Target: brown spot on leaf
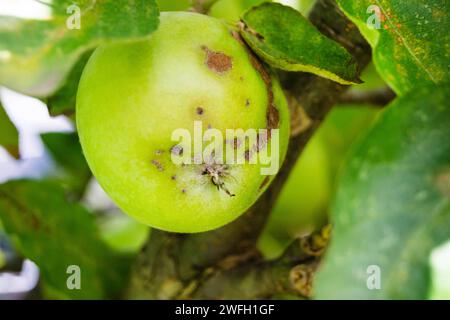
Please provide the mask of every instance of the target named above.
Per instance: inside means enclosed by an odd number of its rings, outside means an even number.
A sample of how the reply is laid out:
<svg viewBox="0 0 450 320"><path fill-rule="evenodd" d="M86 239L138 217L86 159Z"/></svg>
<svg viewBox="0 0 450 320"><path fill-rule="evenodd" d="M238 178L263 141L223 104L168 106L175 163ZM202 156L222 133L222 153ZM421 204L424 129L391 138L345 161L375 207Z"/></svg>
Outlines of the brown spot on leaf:
<svg viewBox="0 0 450 320"><path fill-rule="evenodd" d="M4 192L0 191L0 199L5 202L5 203L9 208L9 210L6 210L6 215L10 214L11 215L16 213L20 213L24 215L24 223L35 231L40 231L45 233L50 234L52 231L50 227L44 224L46 222L39 217L30 207L20 201L15 197L11 194ZM18 216L21 220L23 218Z"/></svg>
<svg viewBox="0 0 450 320"><path fill-rule="evenodd" d="M34 230L39 230L40 228L40 221L35 215L31 215L31 225Z"/></svg>
<svg viewBox="0 0 450 320"><path fill-rule="evenodd" d="M214 71L219 74L222 74L232 69L232 58L229 56L221 52L216 52L211 50L205 46L202 46L202 50L205 51L206 55L205 63L209 69L213 70Z"/></svg>

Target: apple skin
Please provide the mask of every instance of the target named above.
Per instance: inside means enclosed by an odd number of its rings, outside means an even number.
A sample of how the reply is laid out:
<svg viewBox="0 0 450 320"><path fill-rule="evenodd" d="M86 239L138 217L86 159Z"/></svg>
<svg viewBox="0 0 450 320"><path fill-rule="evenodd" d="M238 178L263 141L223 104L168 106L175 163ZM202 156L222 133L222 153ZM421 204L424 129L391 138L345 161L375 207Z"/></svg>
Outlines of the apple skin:
<svg viewBox="0 0 450 320"><path fill-rule="evenodd" d="M204 130L210 127L220 130L225 137L225 129L263 129L268 128L270 104L276 109L277 127L279 131L279 165L285 157L289 135L289 113L284 95L278 82L269 70L265 77L255 63L255 59L245 46L234 36L229 26L217 19L194 13L180 12L162 12L158 30L148 39L99 47L90 59L81 78L77 97L76 120L83 151L93 173L104 189L122 210L144 224L167 231L188 233L205 231L220 227L234 220L254 203L270 183L274 176L260 175L261 163L256 164L230 165L226 188L236 195L232 197L212 183L210 177L202 174L204 165L176 165L171 160L171 151L176 143L170 139L174 129L185 128L193 135L193 121L202 121ZM210 53L224 55L231 59L231 64L210 64ZM270 149L273 142L271 138L266 147Z"/></svg>

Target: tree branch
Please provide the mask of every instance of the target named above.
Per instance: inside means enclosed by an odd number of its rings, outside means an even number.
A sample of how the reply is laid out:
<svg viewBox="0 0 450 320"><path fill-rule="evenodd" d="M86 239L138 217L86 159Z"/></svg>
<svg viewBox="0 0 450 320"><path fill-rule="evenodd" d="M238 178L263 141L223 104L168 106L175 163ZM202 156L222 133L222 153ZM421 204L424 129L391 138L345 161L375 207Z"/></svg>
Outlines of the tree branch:
<svg viewBox="0 0 450 320"><path fill-rule="evenodd" d="M388 87L380 88L368 91L362 91L350 90L344 93L339 99L339 103L352 104L358 104L371 105L375 107L379 107L381 108L385 106L391 102L396 96L394 92Z"/></svg>
<svg viewBox="0 0 450 320"><path fill-rule="evenodd" d="M244 293L247 298L267 297L271 294L282 291L300 294L293 286L289 276L299 261L288 262L283 258L274 262L264 262L256 247L257 239L269 216L273 205L286 179L308 141L342 93L348 88L328 80L304 73L288 73L282 75L282 82L288 96L292 117L292 133L286 159L279 173L269 188L249 210L234 222L216 230L200 234L182 235L153 230L151 238L141 252L133 269L128 289L125 294L127 298L150 299L166 299L187 296L195 298L242 298ZM357 29L338 9L333 0L318 0L310 16L311 21L326 35L339 42L354 55L362 70L370 60L370 48ZM253 288L244 287L247 279Z"/></svg>
<svg viewBox="0 0 450 320"><path fill-rule="evenodd" d="M192 0L192 11L197 12L202 14L206 14L214 3L218 1L216 0Z"/></svg>

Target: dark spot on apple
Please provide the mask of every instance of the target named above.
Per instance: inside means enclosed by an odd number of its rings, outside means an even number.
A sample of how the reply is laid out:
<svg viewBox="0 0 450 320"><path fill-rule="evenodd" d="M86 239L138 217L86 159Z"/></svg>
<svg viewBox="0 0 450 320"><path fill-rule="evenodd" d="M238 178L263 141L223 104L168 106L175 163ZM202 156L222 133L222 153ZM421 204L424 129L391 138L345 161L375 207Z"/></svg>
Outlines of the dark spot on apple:
<svg viewBox="0 0 450 320"><path fill-rule="evenodd" d="M175 155L180 156L183 154L183 149L180 145L176 145L171 148L171 153Z"/></svg>
<svg viewBox="0 0 450 320"><path fill-rule="evenodd" d="M176 175L172 175L171 178L171 180L175 180L174 181L177 179Z"/></svg>
<svg viewBox="0 0 450 320"><path fill-rule="evenodd" d="M155 151L155 154L158 155L162 155L164 152L165 151L159 149Z"/></svg>
<svg viewBox="0 0 450 320"><path fill-rule="evenodd" d="M164 171L164 167L159 161L154 159L154 160L151 161L151 163L159 170L157 171L162 171L160 172Z"/></svg>
<svg viewBox="0 0 450 320"><path fill-rule="evenodd" d="M232 69L232 58L229 56L221 52L216 52L211 50L207 47L205 46L201 46L202 50L206 53L206 56L205 63L208 68L219 74L222 74Z"/></svg>
<svg viewBox="0 0 450 320"><path fill-rule="evenodd" d="M248 107L250 106L250 101L251 100L247 99L246 100L245 106Z"/></svg>
<svg viewBox="0 0 450 320"><path fill-rule="evenodd" d="M198 107L196 108L196 112L198 115L202 115L204 113L204 109L202 107Z"/></svg>

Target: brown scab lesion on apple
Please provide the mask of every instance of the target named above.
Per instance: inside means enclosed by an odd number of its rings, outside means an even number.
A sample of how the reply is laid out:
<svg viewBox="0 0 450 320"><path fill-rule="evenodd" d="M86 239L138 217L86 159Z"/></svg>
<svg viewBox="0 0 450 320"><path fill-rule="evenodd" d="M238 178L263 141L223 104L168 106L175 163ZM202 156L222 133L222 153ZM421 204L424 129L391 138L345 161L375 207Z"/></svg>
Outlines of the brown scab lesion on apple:
<svg viewBox="0 0 450 320"><path fill-rule="evenodd" d="M233 65L231 57L223 53L224 52L214 51L210 50L208 47L204 46L200 47L206 54L205 63L208 68L215 72L219 74L223 74L232 69Z"/></svg>
<svg viewBox="0 0 450 320"><path fill-rule="evenodd" d="M152 162L151 163L156 167L158 171L162 172L164 171L164 167L162 163L159 161L155 159L154 159L150 161Z"/></svg>
<svg viewBox="0 0 450 320"><path fill-rule="evenodd" d="M202 173L203 176L207 176L210 180L213 185L216 186L218 191L222 190L231 197L235 197L235 194L231 193L225 184L225 179L231 177L230 172L230 168L228 165L215 163L206 163L203 168Z"/></svg>

